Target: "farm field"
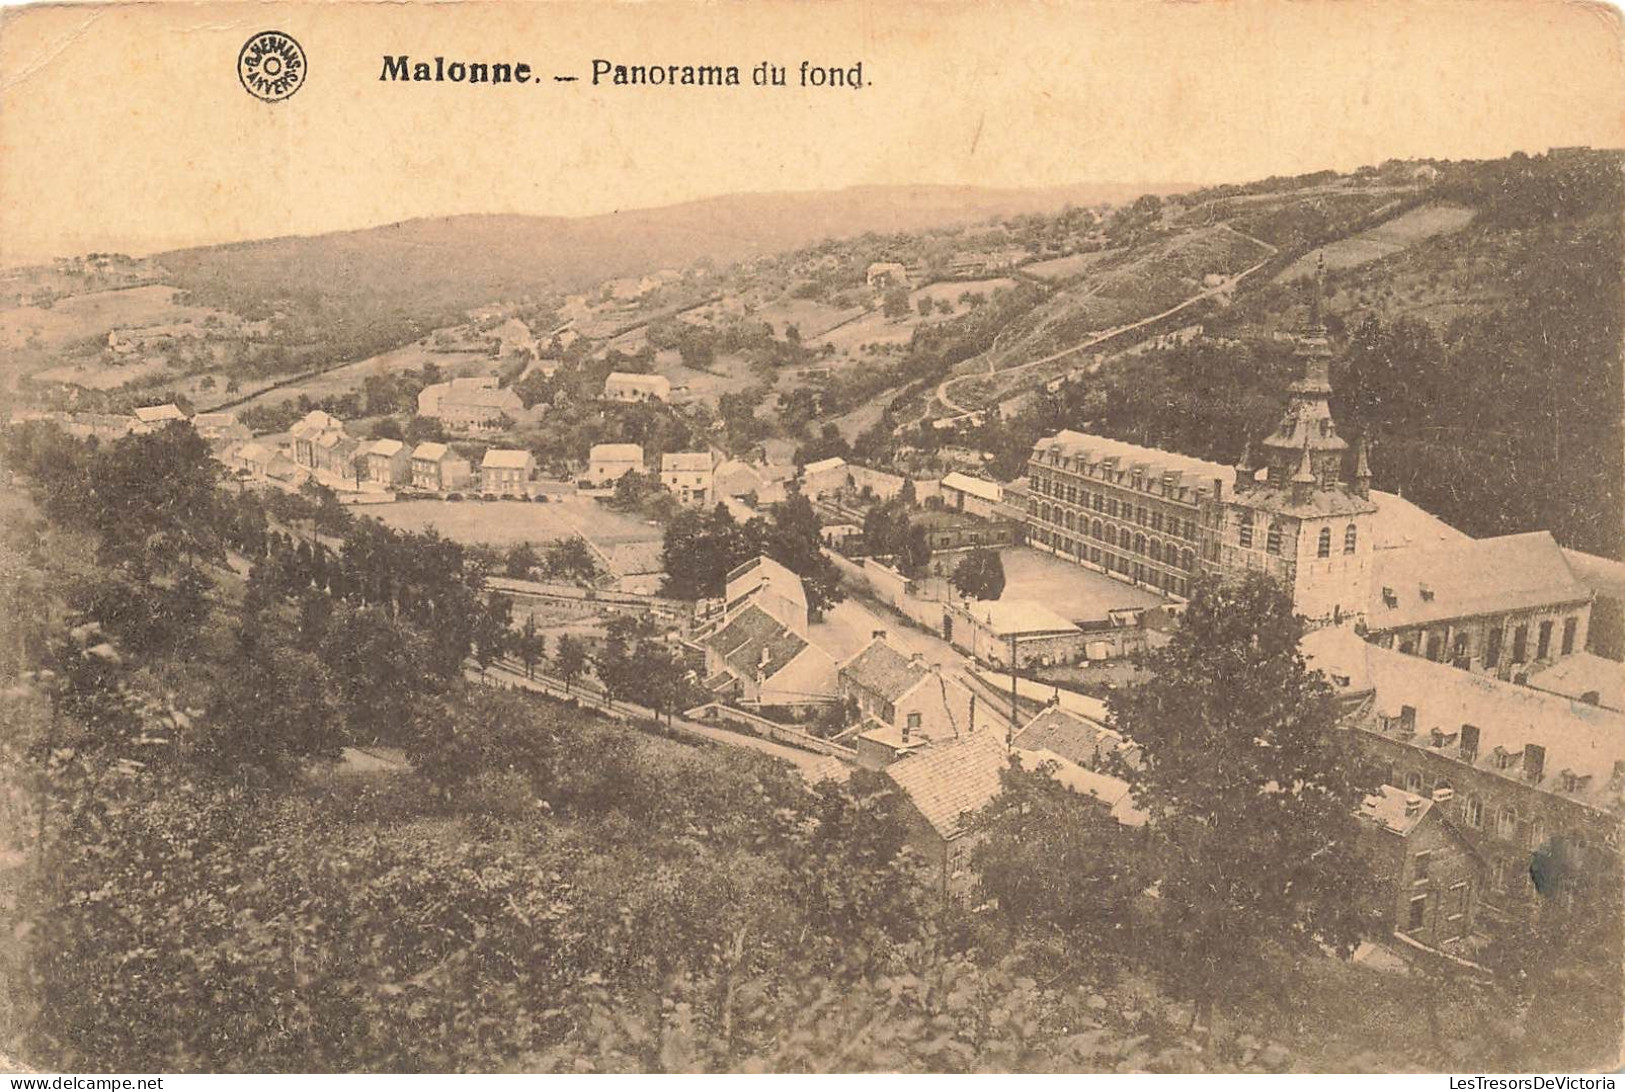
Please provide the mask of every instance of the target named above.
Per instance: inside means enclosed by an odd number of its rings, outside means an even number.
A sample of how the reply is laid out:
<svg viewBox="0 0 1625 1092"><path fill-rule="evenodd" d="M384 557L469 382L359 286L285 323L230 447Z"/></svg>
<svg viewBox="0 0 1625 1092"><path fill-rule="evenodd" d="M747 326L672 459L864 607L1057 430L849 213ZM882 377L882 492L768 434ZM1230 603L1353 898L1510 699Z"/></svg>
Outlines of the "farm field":
<svg viewBox="0 0 1625 1092"><path fill-rule="evenodd" d="M1425 239L1461 230L1473 220L1474 210L1454 205L1430 204L1412 210L1359 234L1334 242L1299 259L1277 276L1276 281L1289 282L1312 276L1322 254L1328 270L1348 269L1389 257Z"/></svg>
<svg viewBox="0 0 1625 1092"><path fill-rule="evenodd" d="M1122 249L1118 248L1071 255L1030 264L1021 268L1024 273L1045 281L1056 281L1068 279L1085 273L1099 263L1123 253Z"/></svg>
<svg viewBox="0 0 1625 1092"><path fill-rule="evenodd" d="M541 544L580 535L605 552L635 543L660 542L662 530L636 518L613 511L588 498L571 497L557 502L539 503L509 500L452 502L416 500L369 506L364 510L391 527L420 533L434 527L444 537L465 543L480 543L503 548L522 542Z"/></svg>
<svg viewBox="0 0 1625 1092"><path fill-rule="evenodd" d="M245 402L239 409L260 405L272 405L297 398L302 393L315 400L359 390L368 375L420 369L424 364L435 363L447 377L494 373L499 362L482 352L462 352L438 350L416 343L337 368L305 381L268 391Z"/></svg>
<svg viewBox="0 0 1625 1092"><path fill-rule="evenodd" d="M32 336L45 348L58 348L70 342L88 337L102 338L112 329L200 322L208 316L217 316L235 325L236 319L222 312L175 303L176 288L163 285L149 285L136 288L119 289L66 297L47 309L34 306L17 307L0 310L0 348L22 348Z"/></svg>

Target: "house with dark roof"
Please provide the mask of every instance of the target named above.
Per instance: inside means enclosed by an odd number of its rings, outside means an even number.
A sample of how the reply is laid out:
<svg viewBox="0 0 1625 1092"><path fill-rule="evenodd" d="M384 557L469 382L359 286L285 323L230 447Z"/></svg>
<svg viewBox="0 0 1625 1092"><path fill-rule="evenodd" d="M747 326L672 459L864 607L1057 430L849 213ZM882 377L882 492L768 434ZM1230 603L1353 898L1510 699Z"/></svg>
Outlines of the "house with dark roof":
<svg viewBox="0 0 1625 1092"><path fill-rule="evenodd" d="M1012 746L1018 750L1050 752L1084 769L1101 772L1113 772L1121 768L1138 768L1141 749L1108 726L1052 703L1036 715L1013 737Z"/></svg>
<svg viewBox="0 0 1625 1092"><path fill-rule="evenodd" d="M856 710L862 730L857 737L858 763L870 769L881 769L936 742L958 738L988 727L999 718L998 710L978 706L977 696L955 675L925 661L919 654L905 655L879 636L839 668L838 688L843 701Z"/></svg>
<svg viewBox="0 0 1625 1092"><path fill-rule="evenodd" d="M1432 547L1381 551L1374 554L1371 596L1364 615L1369 639L1385 647L1509 679L1525 674L1534 663L1547 664L1585 649L1593 591L1575 576L1565 555L1549 532L1539 531Z"/></svg>
<svg viewBox="0 0 1625 1092"><path fill-rule="evenodd" d="M1358 814L1361 821L1360 851L1375 881L1369 899L1369 913L1383 931L1409 943L1455 954L1467 949L1475 928L1478 903L1485 881L1484 860L1448 814L1449 789L1430 799L1387 784L1364 800Z"/></svg>
<svg viewBox="0 0 1625 1092"><path fill-rule="evenodd" d="M785 566L763 555L745 561L728 573L725 579L725 610L732 613L749 601L793 631L805 637L811 616L802 578Z"/></svg>
<svg viewBox="0 0 1625 1092"><path fill-rule="evenodd" d="M832 657L753 602L748 602L725 617L721 625L704 639L706 687L719 696L730 697L746 705L771 706L798 706L825 705L836 698L836 667Z"/></svg>

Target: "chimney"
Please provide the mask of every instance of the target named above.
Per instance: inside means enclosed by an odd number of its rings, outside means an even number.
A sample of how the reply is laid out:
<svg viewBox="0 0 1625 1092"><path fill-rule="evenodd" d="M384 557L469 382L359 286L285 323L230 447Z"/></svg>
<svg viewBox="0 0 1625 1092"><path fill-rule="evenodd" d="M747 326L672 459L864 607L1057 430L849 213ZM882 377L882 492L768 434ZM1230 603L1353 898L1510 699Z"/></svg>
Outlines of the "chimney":
<svg viewBox="0 0 1625 1092"><path fill-rule="evenodd" d="M1408 794L1405 799L1405 813L1406 817L1414 817L1421 812L1423 804L1422 798L1414 794Z"/></svg>
<svg viewBox="0 0 1625 1092"><path fill-rule="evenodd" d="M1478 726L1464 723L1461 727L1460 740L1460 754L1463 761L1470 763L1475 763L1478 753L1480 739Z"/></svg>
<svg viewBox="0 0 1625 1092"><path fill-rule="evenodd" d="M901 742L906 745L910 742L911 734L911 729L906 716L901 727Z"/></svg>
<svg viewBox="0 0 1625 1092"><path fill-rule="evenodd" d="M1424 601L1431 602L1434 598L1434 592L1430 585L1426 583L1419 583L1418 588L1419 597Z"/></svg>
<svg viewBox="0 0 1625 1092"><path fill-rule="evenodd" d="M1523 759L1523 772L1526 779L1533 783L1538 783L1542 778L1544 770L1545 750L1543 746L1535 744L1527 744L1524 750Z"/></svg>
<svg viewBox="0 0 1625 1092"><path fill-rule="evenodd" d="M923 653L916 651L910 653L910 664L916 666L923 666L924 660Z"/></svg>
<svg viewBox="0 0 1625 1092"><path fill-rule="evenodd" d="M871 633L871 640L884 640L887 636L887 631L884 629L874 629Z"/></svg>
<svg viewBox="0 0 1625 1092"><path fill-rule="evenodd" d="M771 652L770 648L764 646L760 651L758 663L758 668L764 668L769 664L771 657Z"/></svg>

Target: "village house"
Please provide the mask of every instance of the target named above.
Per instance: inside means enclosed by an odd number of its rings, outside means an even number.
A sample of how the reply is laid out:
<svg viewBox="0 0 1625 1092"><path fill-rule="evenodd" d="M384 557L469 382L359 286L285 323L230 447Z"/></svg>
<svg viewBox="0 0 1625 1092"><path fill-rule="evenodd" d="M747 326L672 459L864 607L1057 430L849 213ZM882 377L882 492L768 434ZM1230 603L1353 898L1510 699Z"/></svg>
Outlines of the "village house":
<svg viewBox="0 0 1625 1092"><path fill-rule="evenodd" d="M783 565L765 556L760 555L741 564L726 575L724 596L726 612L732 612L751 602L792 631L805 637L811 614L802 579Z"/></svg>
<svg viewBox="0 0 1625 1092"><path fill-rule="evenodd" d="M670 400L672 387L669 378L660 375L618 372L611 372L606 378L603 396L605 400L624 403L639 403L653 401L666 402Z"/></svg>
<svg viewBox="0 0 1625 1092"><path fill-rule="evenodd" d="M172 402L158 405L139 407L132 411L136 422L134 432L149 432L158 430L173 422L186 421L188 416Z"/></svg>
<svg viewBox="0 0 1625 1092"><path fill-rule="evenodd" d="M446 444L435 442L423 442L414 449L411 456L411 480L414 488L432 492L441 492L458 489L468 484L472 476L471 464Z"/></svg>
<svg viewBox="0 0 1625 1092"><path fill-rule="evenodd" d="M250 441L235 448L225 458L226 465L257 478L279 480L289 480L306 473L272 445L257 441Z"/></svg>
<svg viewBox="0 0 1625 1092"><path fill-rule="evenodd" d="M866 284L870 289L882 290L894 287L909 287L910 281L907 269L901 262L874 262L869 265L866 271Z"/></svg>
<svg viewBox="0 0 1625 1092"><path fill-rule="evenodd" d="M1325 627L1305 635L1301 646L1309 666L1324 672L1343 701L1343 725L1353 730L1357 746L1383 773L1384 782L1439 804L1488 865L1489 880L1478 901L1485 920L1494 923L1529 914L1536 903L1530 869L1538 854L1570 861L1576 874L1612 874L1617 867L1618 813L1625 800L1625 714L1365 642L1350 627Z"/></svg>
<svg viewBox="0 0 1625 1092"><path fill-rule="evenodd" d="M687 453L669 453L662 455L660 473L662 485L685 506L706 506L712 501L713 468L712 457L709 452L691 452Z"/></svg>
<svg viewBox="0 0 1625 1092"><path fill-rule="evenodd" d="M626 474L633 471L642 472L644 468L644 455L641 445L629 443L606 443L595 445L590 449L586 480L593 485L602 486L617 481Z"/></svg>
<svg viewBox="0 0 1625 1092"><path fill-rule="evenodd" d="M346 429L344 422L321 410L312 410L290 428L295 463L306 468L314 469L318 467L322 451L331 451L332 445L323 448L319 442L328 435L344 436Z"/></svg>
<svg viewBox="0 0 1625 1092"><path fill-rule="evenodd" d="M856 711L863 729L857 737L858 763L868 769L881 769L904 756L938 741L960 737L997 720L997 710L977 709L977 698L962 681L935 665L928 665L919 654L905 655L890 644L883 635L872 638L871 643L839 668L838 679L841 698Z"/></svg>
<svg viewBox="0 0 1625 1092"><path fill-rule="evenodd" d="M1384 932L1414 944L1453 953L1464 948L1474 931L1478 901L1484 878L1484 861L1446 812L1451 790L1442 789L1431 799L1386 784L1362 803L1360 853L1377 882L1368 911Z"/></svg>
<svg viewBox="0 0 1625 1092"><path fill-rule="evenodd" d="M706 677L703 684L711 693L753 706L808 708L829 704L836 696L836 668L831 656L750 600L728 615L716 630L704 639Z"/></svg>
<svg viewBox="0 0 1625 1092"><path fill-rule="evenodd" d="M810 499L818 499L845 489L850 484L846 461L839 457L832 457L806 464L802 469L800 475L802 492Z"/></svg>
<svg viewBox="0 0 1625 1092"><path fill-rule="evenodd" d="M367 480L391 488L409 482L411 471L411 455L401 440L382 438L362 447L360 453L365 462Z"/></svg>
<svg viewBox="0 0 1625 1092"><path fill-rule="evenodd" d="M994 519L1003 498L1003 489L998 483L973 477L956 471L947 474L941 479L940 490L944 505L952 510L963 512L986 519Z"/></svg>
<svg viewBox="0 0 1625 1092"><path fill-rule="evenodd" d="M527 485L536 470L535 456L529 450L513 449L490 449L485 453L481 466L481 489L483 493L501 496L528 495Z"/></svg>
<svg viewBox="0 0 1625 1092"><path fill-rule="evenodd" d="M511 388L499 388L495 376L477 376L456 379L426 387L418 395L418 416L440 421L448 427L459 431L484 432L509 427L524 410L522 401Z"/></svg>
<svg viewBox="0 0 1625 1092"><path fill-rule="evenodd" d="M233 413L199 413L192 418L193 429L217 452L224 451L237 444L244 443L252 439L252 432L239 422Z"/></svg>

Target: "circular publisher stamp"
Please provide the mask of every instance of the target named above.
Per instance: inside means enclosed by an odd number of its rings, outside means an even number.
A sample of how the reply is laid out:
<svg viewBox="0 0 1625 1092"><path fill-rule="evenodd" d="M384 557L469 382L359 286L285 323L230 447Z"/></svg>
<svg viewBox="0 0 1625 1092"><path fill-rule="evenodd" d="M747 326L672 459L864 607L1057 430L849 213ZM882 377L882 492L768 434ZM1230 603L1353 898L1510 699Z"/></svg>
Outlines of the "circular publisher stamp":
<svg viewBox="0 0 1625 1092"><path fill-rule="evenodd" d="M276 102L289 98L304 84L307 70L305 53L299 43L289 35L280 31L264 31L254 35L245 43L239 55L237 68L239 77L245 89L255 97L267 102Z"/></svg>

